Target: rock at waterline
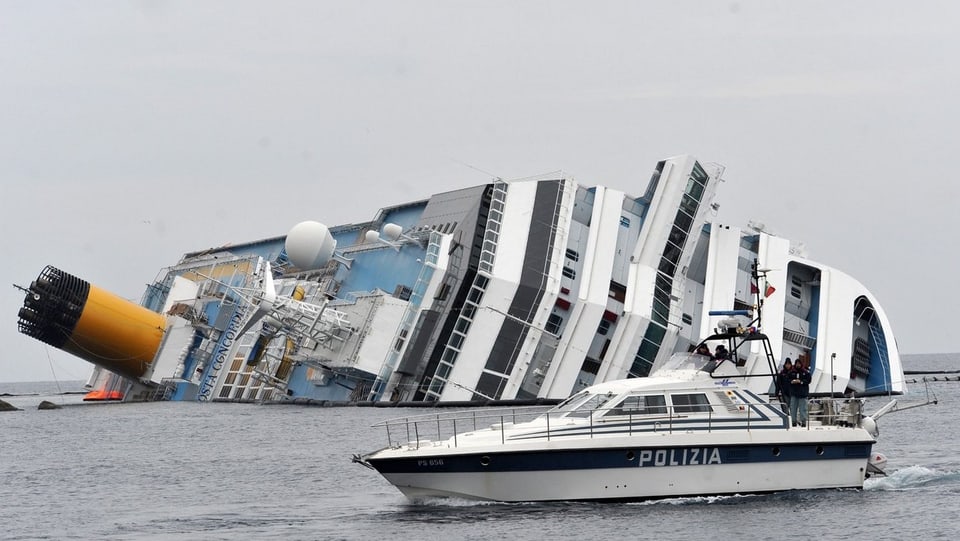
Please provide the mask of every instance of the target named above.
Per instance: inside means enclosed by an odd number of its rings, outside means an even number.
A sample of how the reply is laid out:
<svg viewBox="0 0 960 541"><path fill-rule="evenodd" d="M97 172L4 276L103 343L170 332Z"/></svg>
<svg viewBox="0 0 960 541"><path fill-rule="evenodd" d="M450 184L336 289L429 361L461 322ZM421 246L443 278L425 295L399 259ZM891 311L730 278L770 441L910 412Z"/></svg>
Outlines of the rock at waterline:
<svg viewBox="0 0 960 541"><path fill-rule="evenodd" d="M7 411L20 411L20 409L2 400L0 400L0 412Z"/></svg>
<svg viewBox="0 0 960 541"><path fill-rule="evenodd" d="M38 410L48 410L61 409L62 406L49 401L43 400L38 406Z"/></svg>

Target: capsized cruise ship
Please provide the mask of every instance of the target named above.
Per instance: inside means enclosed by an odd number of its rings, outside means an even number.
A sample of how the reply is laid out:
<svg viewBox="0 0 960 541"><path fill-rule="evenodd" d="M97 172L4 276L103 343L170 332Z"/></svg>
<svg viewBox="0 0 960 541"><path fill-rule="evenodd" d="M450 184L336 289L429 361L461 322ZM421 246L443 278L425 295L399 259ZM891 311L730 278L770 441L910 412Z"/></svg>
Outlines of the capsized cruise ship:
<svg viewBox="0 0 960 541"><path fill-rule="evenodd" d="M639 197L601 186L586 186L564 176L492 182L382 208L369 222L330 226L311 221L294 224L286 235L186 253L178 263L161 271L137 305L59 269L47 266L27 289L18 324L20 332L93 363L87 399L397 403L485 403L562 399L595 383L647 375L654 363L680 351L688 351L718 328L756 325L759 316L776 360L807 358L813 374L811 395L856 395L899 394L905 391L901 361L888 318L875 297L857 280L834 268L807 259L801 248L756 226L744 228L712 221L723 167L682 155L659 162ZM735 363L743 374L769 373L764 351L738 351ZM770 378L744 379L751 392L768 393Z"/></svg>

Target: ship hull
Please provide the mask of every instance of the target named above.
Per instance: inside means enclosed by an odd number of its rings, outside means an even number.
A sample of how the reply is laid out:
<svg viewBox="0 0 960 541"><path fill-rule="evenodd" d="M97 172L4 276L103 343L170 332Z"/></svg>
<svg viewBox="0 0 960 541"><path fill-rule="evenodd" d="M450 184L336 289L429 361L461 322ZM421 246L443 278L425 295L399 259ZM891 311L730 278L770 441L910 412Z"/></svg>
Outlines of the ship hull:
<svg viewBox="0 0 960 541"><path fill-rule="evenodd" d="M798 489L862 488L873 440L796 444L772 442L760 445L627 447L612 449L472 453L453 455L423 453L418 456L379 458L372 456L365 460L410 499L443 497L514 502L569 500L640 500L677 497L764 493ZM403 453L390 449L391 454Z"/></svg>

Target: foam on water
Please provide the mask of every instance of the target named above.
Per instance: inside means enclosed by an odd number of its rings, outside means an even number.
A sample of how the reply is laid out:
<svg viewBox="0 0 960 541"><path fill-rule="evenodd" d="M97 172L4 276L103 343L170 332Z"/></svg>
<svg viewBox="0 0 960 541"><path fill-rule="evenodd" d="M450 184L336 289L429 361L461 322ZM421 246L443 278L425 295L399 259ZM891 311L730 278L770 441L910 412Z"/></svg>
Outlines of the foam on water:
<svg viewBox="0 0 960 541"><path fill-rule="evenodd" d="M873 477L865 481L864 490L891 491L909 490L932 484L957 482L960 478L960 471L944 471L919 465L914 465L890 473L884 477Z"/></svg>

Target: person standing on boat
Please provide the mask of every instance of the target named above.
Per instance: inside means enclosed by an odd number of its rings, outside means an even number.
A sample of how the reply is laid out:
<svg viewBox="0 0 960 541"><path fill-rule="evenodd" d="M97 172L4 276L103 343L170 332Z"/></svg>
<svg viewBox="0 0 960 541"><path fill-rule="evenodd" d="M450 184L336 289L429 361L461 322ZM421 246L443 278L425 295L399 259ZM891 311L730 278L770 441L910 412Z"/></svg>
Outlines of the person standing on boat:
<svg viewBox="0 0 960 541"><path fill-rule="evenodd" d="M794 365L790 375L790 414L793 421L793 426L806 426L807 422L807 400L809 393L809 385L811 381L811 374L804 364L803 359L798 359Z"/></svg>
<svg viewBox="0 0 960 541"><path fill-rule="evenodd" d="M787 357L778 375L777 387L781 397L781 401L785 412L788 412L792 403L790 397L790 390L792 377L793 365L791 359Z"/></svg>

